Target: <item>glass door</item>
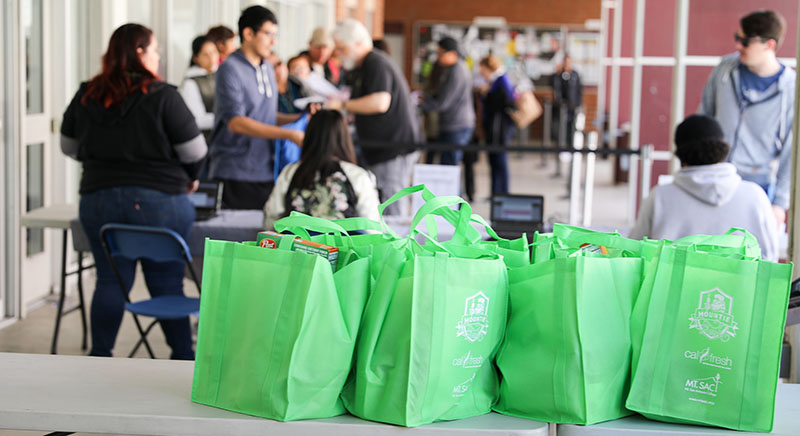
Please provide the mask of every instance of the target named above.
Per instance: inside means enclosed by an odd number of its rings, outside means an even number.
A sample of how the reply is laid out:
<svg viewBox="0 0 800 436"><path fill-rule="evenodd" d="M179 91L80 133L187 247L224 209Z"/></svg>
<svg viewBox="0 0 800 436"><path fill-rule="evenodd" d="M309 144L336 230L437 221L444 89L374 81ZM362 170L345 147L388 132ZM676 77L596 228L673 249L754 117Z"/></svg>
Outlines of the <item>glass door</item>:
<svg viewBox="0 0 800 436"><path fill-rule="evenodd" d="M53 147L49 92L49 72L52 68L48 63L48 8L44 7L50 0L22 0L20 4L22 52L24 70L21 75L24 86L22 90L22 126L19 156L19 194L21 215L42 207L51 202L49 198L51 147ZM48 237L49 233L42 229L29 229L23 228L20 235L21 257L21 315L25 316L25 309L29 303L48 295L51 285L51 252L57 249Z"/></svg>
<svg viewBox="0 0 800 436"><path fill-rule="evenodd" d="M6 75L7 66L0 66L0 185L0 210L6 211L6 204L5 185L7 159L5 154L7 129L5 127L7 121L5 115L7 102L5 93ZM12 315L7 311L6 306L12 287L7 285L8 260L8 253L5 235L6 221L4 214L0 218L0 278L0 318L0 322ZM6 8L0 8L0 59L6 59L4 43L8 36L6 23L7 13Z"/></svg>

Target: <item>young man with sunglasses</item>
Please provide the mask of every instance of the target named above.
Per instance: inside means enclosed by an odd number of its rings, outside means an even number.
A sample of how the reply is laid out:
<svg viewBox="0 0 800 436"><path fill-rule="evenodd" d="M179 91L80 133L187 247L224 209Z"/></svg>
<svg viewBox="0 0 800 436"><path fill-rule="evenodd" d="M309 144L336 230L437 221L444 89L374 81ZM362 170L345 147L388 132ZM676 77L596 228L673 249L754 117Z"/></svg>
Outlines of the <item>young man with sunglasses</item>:
<svg viewBox="0 0 800 436"><path fill-rule="evenodd" d="M727 160L735 165L741 178L756 183L766 191L771 201L778 226L785 222L786 212L789 206L793 109L796 72L777 61L776 52L782 40L786 26L782 16L773 11L758 10L740 19L740 26L734 36L737 52L724 57L720 63L712 72L704 88L699 113L713 117L719 122L725 135L724 140L732 146Z"/></svg>

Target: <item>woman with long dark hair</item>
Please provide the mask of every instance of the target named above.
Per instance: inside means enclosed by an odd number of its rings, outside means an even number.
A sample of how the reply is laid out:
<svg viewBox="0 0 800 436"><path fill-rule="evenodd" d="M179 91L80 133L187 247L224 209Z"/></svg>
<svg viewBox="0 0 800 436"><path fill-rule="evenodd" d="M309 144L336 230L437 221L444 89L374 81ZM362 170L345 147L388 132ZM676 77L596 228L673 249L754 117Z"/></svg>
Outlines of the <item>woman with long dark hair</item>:
<svg viewBox="0 0 800 436"><path fill-rule="evenodd" d="M61 146L64 153L82 163L83 171L80 187L80 220L90 241L97 272L97 281L91 308L92 356L111 356L124 311L125 300L101 245L99 230L106 223L116 223L168 227L187 240L196 214L187 194L197 189L196 173L198 164L207 153L207 145L190 112L175 88L163 82L157 74L159 62L158 44L151 30L139 24L126 24L114 31L103 59L101 73L81 85L64 114L61 132ZM184 265L177 263L160 264L142 260L142 267L150 295L182 295ZM161 325L175 360L194 358L188 317L182 320L162 321ZM133 283L136 263L119 259L117 263L128 292Z"/></svg>
<svg viewBox="0 0 800 436"><path fill-rule="evenodd" d="M377 220L379 200L373 174L357 165L352 141L344 117L341 112L334 110L319 110L312 116L306 130L299 162L288 165L281 171L274 188L265 206L265 228L271 228L274 221L288 215L292 211L298 211L313 216L331 219L359 216Z"/></svg>

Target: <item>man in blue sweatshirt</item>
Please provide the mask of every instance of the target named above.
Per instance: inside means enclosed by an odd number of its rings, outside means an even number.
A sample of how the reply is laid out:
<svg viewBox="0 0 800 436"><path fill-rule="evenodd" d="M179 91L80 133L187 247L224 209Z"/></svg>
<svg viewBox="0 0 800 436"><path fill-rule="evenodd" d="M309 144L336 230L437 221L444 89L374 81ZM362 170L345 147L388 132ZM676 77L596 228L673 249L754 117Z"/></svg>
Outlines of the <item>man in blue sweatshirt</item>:
<svg viewBox="0 0 800 436"><path fill-rule="evenodd" d="M790 196L793 105L796 72L777 61L776 52L784 35L785 21L780 15L772 11L760 10L747 15L740 20L740 26L734 35L737 53L725 56L720 63L712 72L704 88L699 113L708 115L716 119L723 129L725 141L732 146L727 160L734 164L742 178L756 183L766 191L772 203L775 216L779 226L785 221Z"/></svg>
<svg viewBox="0 0 800 436"><path fill-rule="evenodd" d="M263 209L273 187L273 139L286 139L301 145L304 133L279 127L297 120L298 116L278 113L279 94L273 66L268 60L276 41L278 28L277 19L271 11L261 6L251 6L242 12L238 23L241 47L230 55L219 67L216 74L215 103L215 125L209 146L210 165L209 170L211 178L224 182L222 207L226 209Z"/></svg>

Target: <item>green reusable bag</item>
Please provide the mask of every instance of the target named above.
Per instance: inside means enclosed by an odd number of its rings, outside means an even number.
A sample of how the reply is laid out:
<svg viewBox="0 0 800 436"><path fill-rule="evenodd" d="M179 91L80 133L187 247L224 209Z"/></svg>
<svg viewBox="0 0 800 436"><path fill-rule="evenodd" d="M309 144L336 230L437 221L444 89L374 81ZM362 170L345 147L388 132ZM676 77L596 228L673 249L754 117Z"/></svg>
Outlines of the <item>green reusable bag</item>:
<svg viewBox="0 0 800 436"><path fill-rule="evenodd" d="M504 414L563 424L590 424L619 418L631 414L623 407L629 383L630 346L629 319L634 299L641 283L642 261L639 257L611 257L579 250L558 248L559 241L547 250L556 257L549 260L539 258L537 263L509 271L510 315L505 339L497 357L497 365L501 375L500 399L494 410ZM546 237L539 243L555 242Z"/></svg>
<svg viewBox="0 0 800 436"><path fill-rule="evenodd" d="M685 246L665 245L658 259L657 270L650 292L639 357L633 369L632 382L626 405L630 409L656 420L718 426L739 430L769 432L773 427L774 406L783 332L791 277L792 265L780 264L734 255L725 256L717 252L700 252L695 245Z"/></svg>
<svg viewBox="0 0 800 436"><path fill-rule="evenodd" d="M206 240L199 329L192 394L192 401L229 410L282 421L330 417L344 413L340 392L350 370L357 333L368 291L369 275L367 259L358 258L343 250L335 275L329 262L320 256L290 250L291 238L282 239L277 249L262 248L253 244ZM315 226L315 231L328 231Z"/></svg>
<svg viewBox="0 0 800 436"><path fill-rule="evenodd" d="M415 241L416 232L412 230L402 246L389 252L366 306L357 345L355 369L341 395L350 414L366 419L406 426L418 426L436 421L458 419L488 413L496 400L498 385L493 358L504 334L507 311L507 270L500 256L492 252L468 246L446 246L432 239L424 247ZM445 207L462 204L460 223L468 221L469 205L458 197L439 197L431 200L422 206L412 221L411 229L415 229L425 216ZM464 227L457 227L456 233L464 231Z"/></svg>
<svg viewBox="0 0 800 436"><path fill-rule="evenodd" d="M643 260L643 273L642 284L637 295L631 315L630 327L632 351L631 364L631 368L635 368L638 362L641 349L644 328L647 318L649 304L654 282L656 278L658 264L663 248L672 242L664 240L650 240L645 238L642 242L641 248L639 254Z"/></svg>

